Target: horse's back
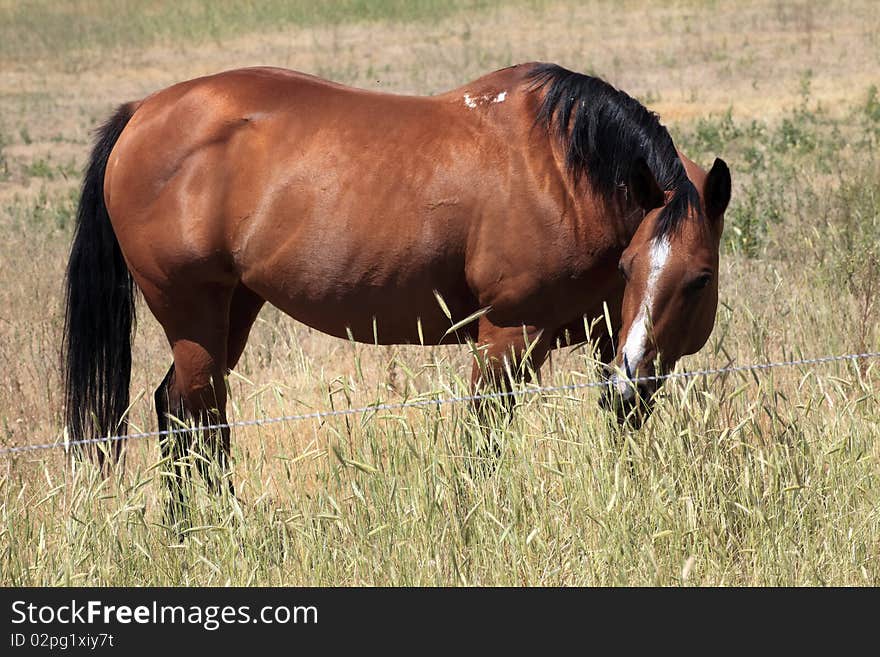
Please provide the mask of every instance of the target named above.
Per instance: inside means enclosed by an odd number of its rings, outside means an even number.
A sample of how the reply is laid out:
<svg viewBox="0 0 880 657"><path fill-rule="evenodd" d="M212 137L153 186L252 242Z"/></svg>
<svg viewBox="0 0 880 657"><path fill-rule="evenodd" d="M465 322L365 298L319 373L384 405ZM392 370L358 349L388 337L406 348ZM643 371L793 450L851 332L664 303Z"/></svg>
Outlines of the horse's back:
<svg viewBox="0 0 880 657"><path fill-rule="evenodd" d="M442 332L447 323L431 292L439 289L456 314L472 311L476 302L466 279L466 257L481 219L505 211L492 201L503 186L515 134L523 133L515 93L523 72L508 68L436 97L401 96L354 89L296 72L271 68L253 68L231 71L178 84L144 99L113 151L106 178L108 208L124 254L145 287L161 288L181 279L233 285L238 280L290 314L328 332L342 335L353 324L370 333L374 315L388 327L384 341L403 342ZM414 316L423 319L422 335L416 335ZM406 329L395 325L404 309Z"/></svg>

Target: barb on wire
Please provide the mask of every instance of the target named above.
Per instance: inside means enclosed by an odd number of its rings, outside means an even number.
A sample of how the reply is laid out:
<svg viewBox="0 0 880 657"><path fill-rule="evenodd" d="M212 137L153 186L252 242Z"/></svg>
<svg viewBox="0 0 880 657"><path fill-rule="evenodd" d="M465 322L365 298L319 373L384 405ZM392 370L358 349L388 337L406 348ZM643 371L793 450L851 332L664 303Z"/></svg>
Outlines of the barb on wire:
<svg viewBox="0 0 880 657"><path fill-rule="evenodd" d="M391 403L381 403L352 408L313 412L275 417L205 425L192 428L181 428L119 435L72 441L60 440L0 449L0 456L49 449L155 437L161 437L198 430L260 426L299 421L373 413L379 411L389 411L513 397L519 397L551 392L565 392L583 389L603 387L608 384L604 381L587 382L554 386L524 388L520 389L451 397L440 397ZM629 382L634 385L643 382L702 377L717 374L753 371L762 371L777 368L824 364L832 362L853 361L880 357L880 352L859 353L753 364L679 372L633 378Z"/></svg>

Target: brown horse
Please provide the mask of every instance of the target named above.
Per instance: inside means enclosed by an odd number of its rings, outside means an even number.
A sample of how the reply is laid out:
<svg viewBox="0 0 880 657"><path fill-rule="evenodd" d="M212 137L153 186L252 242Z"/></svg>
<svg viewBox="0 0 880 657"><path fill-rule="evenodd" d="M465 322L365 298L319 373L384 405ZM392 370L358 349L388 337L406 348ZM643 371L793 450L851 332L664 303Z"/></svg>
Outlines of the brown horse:
<svg viewBox="0 0 880 657"><path fill-rule="evenodd" d="M328 334L381 344L475 341L483 349L482 367L474 364L473 386L506 384L505 377L525 372L524 352L534 372L559 341L593 340L605 362L615 364L607 394L622 419L642 400L645 411L657 385L632 383L632 378L668 370L681 356L701 349L713 327L716 307L719 241L730 193L729 169L718 159L708 174L677 152L666 129L641 104L601 80L546 64L523 64L498 71L436 97L399 96L353 89L295 72L271 68L236 70L185 82L120 107L100 131L85 178L67 279L66 350L66 420L72 441L125 430L135 285L164 329L174 360L155 397L160 429L169 428L169 414L201 423L225 422L225 374L237 364L260 308L267 301L300 321ZM190 438L163 439L163 454L175 462L191 447ZM225 464L230 432L222 429L209 439ZM601 317L607 306L617 347L601 321L589 336L586 319ZM450 324L482 310L477 320L450 334ZM171 485L179 495L183 472Z"/></svg>

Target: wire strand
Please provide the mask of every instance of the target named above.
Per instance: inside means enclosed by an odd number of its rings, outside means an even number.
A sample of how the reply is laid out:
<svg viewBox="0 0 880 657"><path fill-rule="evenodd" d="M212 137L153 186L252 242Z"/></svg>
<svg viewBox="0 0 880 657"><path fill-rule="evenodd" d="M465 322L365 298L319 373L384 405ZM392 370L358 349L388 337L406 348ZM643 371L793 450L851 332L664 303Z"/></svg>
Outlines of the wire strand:
<svg viewBox="0 0 880 657"><path fill-rule="evenodd" d="M514 397L520 397L552 392L567 392L584 389L605 387L609 384L603 380L555 386L535 387L470 395L434 398L391 403L381 403L346 409L328 410L266 418L228 422L191 427L119 435L72 441L66 441L63 437L54 441L0 449L0 457L27 452L84 445L166 436L197 431L260 426L308 420L367 414L382 411L390 411ZM851 361L879 358L880 352L866 352L849 354L696 370L633 378L628 381L633 385L644 382L703 377L717 374L767 370L777 368L824 364L832 362Z"/></svg>

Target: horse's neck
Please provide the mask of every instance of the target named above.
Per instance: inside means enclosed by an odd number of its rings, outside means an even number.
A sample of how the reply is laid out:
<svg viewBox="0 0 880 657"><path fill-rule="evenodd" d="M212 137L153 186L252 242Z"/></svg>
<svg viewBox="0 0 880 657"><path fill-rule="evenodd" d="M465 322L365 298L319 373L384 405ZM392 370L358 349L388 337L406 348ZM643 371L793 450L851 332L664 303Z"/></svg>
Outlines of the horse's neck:
<svg viewBox="0 0 880 657"><path fill-rule="evenodd" d="M636 202L605 201L605 215L604 219L608 227L608 231L612 238L616 247L621 251L627 247L647 214Z"/></svg>

